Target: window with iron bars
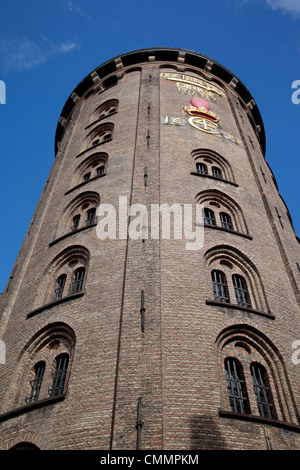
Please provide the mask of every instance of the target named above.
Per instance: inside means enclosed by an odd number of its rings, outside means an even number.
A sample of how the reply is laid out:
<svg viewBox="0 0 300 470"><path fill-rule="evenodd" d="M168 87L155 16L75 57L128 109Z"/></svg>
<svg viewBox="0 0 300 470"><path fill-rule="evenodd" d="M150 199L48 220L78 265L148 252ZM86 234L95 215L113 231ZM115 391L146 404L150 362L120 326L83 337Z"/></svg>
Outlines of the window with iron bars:
<svg viewBox="0 0 300 470"><path fill-rule="evenodd" d="M212 175L217 178L222 178L222 172L220 168L213 166L212 169Z"/></svg>
<svg viewBox="0 0 300 470"><path fill-rule="evenodd" d="M56 359L56 366L55 370L53 374L53 379L52 386L49 392L50 397L53 397L58 396L63 394L68 365L69 359L69 358L68 354L63 354L59 355Z"/></svg>
<svg viewBox="0 0 300 470"><path fill-rule="evenodd" d="M55 290L55 297L56 299L60 299L62 297L66 281L67 276L65 275L67 274L63 274L58 278L57 283L57 287Z"/></svg>
<svg viewBox="0 0 300 470"><path fill-rule="evenodd" d="M242 276L236 274L232 276L235 293L237 302L237 304L241 306L250 307L251 309L251 305L250 298L247 286L246 281Z"/></svg>
<svg viewBox="0 0 300 470"><path fill-rule="evenodd" d="M262 417L270 418L274 418L274 408L272 402L271 392L267 375L265 368L261 365L257 363L251 363L251 373L254 390L256 397L259 412Z"/></svg>
<svg viewBox="0 0 300 470"><path fill-rule="evenodd" d="M105 167L106 166L102 165L101 166L97 168L97 176L101 176L101 175L105 174Z"/></svg>
<svg viewBox="0 0 300 470"><path fill-rule="evenodd" d="M88 182L91 176L91 172L89 172L85 174L83 178L86 183L87 180Z"/></svg>
<svg viewBox="0 0 300 470"><path fill-rule="evenodd" d="M73 217L73 224L71 228L72 232L76 232L74 231L78 230L80 219L80 215L78 214Z"/></svg>
<svg viewBox="0 0 300 470"><path fill-rule="evenodd" d="M244 377L242 367L238 360L234 358L226 358L225 363L225 367L228 393L230 402L231 411L239 413L250 413L250 409Z"/></svg>
<svg viewBox="0 0 300 470"><path fill-rule="evenodd" d="M221 226L225 229L228 230L232 230L233 228L231 217L227 213L221 212L220 215Z"/></svg>
<svg viewBox="0 0 300 470"><path fill-rule="evenodd" d="M42 362L38 362L35 366L35 377L31 382L30 380L31 389L31 393L29 397L25 399L26 403L29 404L38 401L41 386L44 374L45 368L45 361L40 361Z"/></svg>
<svg viewBox="0 0 300 470"><path fill-rule="evenodd" d="M80 268L75 271L75 279L73 283L72 284L72 292L73 294L82 291L85 273L85 268Z"/></svg>
<svg viewBox="0 0 300 470"><path fill-rule="evenodd" d="M96 215L96 210L95 208L91 208L87 213L86 226L90 226L94 224L95 223Z"/></svg>
<svg viewBox="0 0 300 470"><path fill-rule="evenodd" d="M196 165L196 167L197 173L202 174L208 174L207 166L205 164L198 162Z"/></svg>
<svg viewBox="0 0 300 470"><path fill-rule="evenodd" d="M204 224L207 225L216 225L214 212L210 209L206 208L205 207L203 212L204 218Z"/></svg>
<svg viewBox="0 0 300 470"><path fill-rule="evenodd" d="M227 283L225 274L221 271L217 270L213 270L211 274L212 278L213 288L214 299L217 301L225 302L229 302L229 296Z"/></svg>

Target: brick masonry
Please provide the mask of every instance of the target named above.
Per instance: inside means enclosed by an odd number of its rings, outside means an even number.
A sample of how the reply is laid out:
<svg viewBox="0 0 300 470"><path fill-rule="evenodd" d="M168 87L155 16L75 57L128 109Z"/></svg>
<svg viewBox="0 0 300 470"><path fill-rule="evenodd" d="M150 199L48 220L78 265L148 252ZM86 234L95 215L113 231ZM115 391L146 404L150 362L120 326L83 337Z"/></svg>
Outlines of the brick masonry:
<svg viewBox="0 0 300 470"><path fill-rule="evenodd" d="M137 405L141 398L140 449L300 449L299 388L300 365L292 363L293 342L300 339L299 308L299 244L283 200L278 192L273 174L265 160L261 142L251 122L255 117L250 105L241 98L238 85L234 88L211 71L180 61L155 59L155 50L149 50L147 59L128 65L118 61L111 87L101 73L76 102L68 118L55 160L1 301L1 337L6 346L6 365L0 365L1 414L0 419L0 449L8 449L19 443L29 442L42 449L96 449L135 450L137 443ZM94 226L70 233L73 212L67 208L76 207L76 198L100 197L100 202L118 207L120 196L127 196L129 204L144 204L150 212L151 204L196 204L197 198L209 193L214 210L221 201L231 201L237 212L232 214L241 224L232 231L204 227L204 246L198 251L187 251L184 239L131 239L99 240ZM223 90L221 95L209 94L211 110L220 117L219 128L231 135L226 137L205 132L190 125L183 108L188 105L193 93L207 97L205 88L197 87L197 79ZM251 309L236 306L233 287L229 285L231 304L214 303L210 271L221 267L229 278L236 272L243 273L249 284ZM243 367L252 414L242 415L231 412L223 363L226 357L237 357ZM251 380L250 365L257 361L267 370L276 416L275 420L260 417ZM205 157L205 151L226 161L236 183L197 175L193 155L196 150ZM55 301L54 292L58 273L80 265L86 268L83 292ZM72 187L78 167L93 153L106 153L106 175ZM63 395L50 400L48 393L57 355L66 352L71 356ZM46 367L38 402L26 405L25 398L30 395L35 363L45 361ZM113 124L113 137L93 147L86 137L98 124ZM101 117L96 114L97 107L109 100L118 100L118 111ZM175 78L194 77L193 89ZM144 332L141 327L141 291L144 295ZM87 209L80 203L82 214Z"/></svg>

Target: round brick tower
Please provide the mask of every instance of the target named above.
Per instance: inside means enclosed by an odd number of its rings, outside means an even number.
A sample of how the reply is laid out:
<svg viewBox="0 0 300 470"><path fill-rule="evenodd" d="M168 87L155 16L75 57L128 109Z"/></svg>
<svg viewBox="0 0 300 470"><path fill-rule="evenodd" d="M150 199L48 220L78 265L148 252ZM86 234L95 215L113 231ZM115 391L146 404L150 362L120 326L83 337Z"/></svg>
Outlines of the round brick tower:
<svg viewBox="0 0 300 470"><path fill-rule="evenodd" d="M278 191L275 179L265 159L264 126L256 103L243 83L226 68L206 56L187 50L167 48L154 48L124 54L99 66L76 87L63 108L56 131L55 160L1 301L0 421L1 449L88 449L120 450L183 449L300 449L299 392L300 377L299 244L288 210Z"/></svg>

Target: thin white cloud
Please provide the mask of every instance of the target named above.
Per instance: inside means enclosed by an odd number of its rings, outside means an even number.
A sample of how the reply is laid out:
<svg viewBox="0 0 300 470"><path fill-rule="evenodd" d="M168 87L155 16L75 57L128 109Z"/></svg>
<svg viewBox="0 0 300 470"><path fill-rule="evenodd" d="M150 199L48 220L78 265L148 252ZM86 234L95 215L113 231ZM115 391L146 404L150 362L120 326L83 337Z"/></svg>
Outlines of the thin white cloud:
<svg viewBox="0 0 300 470"><path fill-rule="evenodd" d="M79 47L78 43L74 42L64 42L66 43L61 43L57 46L54 46L53 48L52 55L59 54L66 54L71 52Z"/></svg>
<svg viewBox="0 0 300 470"><path fill-rule="evenodd" d="M290 13L294 16L300 16L300 0L266 0L266 2L269 6L275 10L279 9L284 11L285 12Z"/></svg>
<svg viewBox="0 0 300 470"><path fill-rule="evenodd" d="M83 16L87 18L89 18L89 15L86 15L78 5L72 0L61 0L63 10Z"/></svg>
<svg viewBox="0 0 300 470"><path fill-rule="evenodd" d="M42 49L34 42L26 38L19 39L9 37L11 38L0 38L0 56L4 71L20 71L27 70L31 68L42 64L46 62L46 56Z"/></svg>
<svg viewBox="0 0 300 470"><path fill-rule="evenodd" d="M25 37L21 38L7 37L0 37L0 61L5 72L20 72L25 71L46 63L50 58L56 55L67 54L80 46L75 42L63 42L57 45L53 45L44 39L43 43L39 44L36 42Z"/></svg>

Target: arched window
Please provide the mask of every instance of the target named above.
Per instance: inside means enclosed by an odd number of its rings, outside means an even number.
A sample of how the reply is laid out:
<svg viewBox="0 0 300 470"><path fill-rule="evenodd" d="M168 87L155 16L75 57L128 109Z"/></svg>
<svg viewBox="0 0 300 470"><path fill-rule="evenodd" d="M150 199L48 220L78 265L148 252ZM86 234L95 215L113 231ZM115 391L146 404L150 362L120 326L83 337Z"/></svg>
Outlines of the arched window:
<svg viewBox="0 0 300 470"><path fill-rule="evenodd" d="M216 227L221 227L225 230L229 230L236 233L235 235L239 234L251 238L242 208L237 203L237 202L225 193L216 189L210 189L201 191L197 194L196 199L197 202L205 207L213 210L214 211L216 223L212 225Z"/></svg>
<svg viewBox="0 0 300 470"><path fill-rule="evenodd" d="M94 224L95 223L96 215L96 208L92 208L87 211L87 213L86 226L90 226Z"/></svg>
<svg viewBox="0 0 300 470"><path fill-rule="evenodd" d="M226 212L221 212L220 215L220 219L222 228L226 229L227 230L233 230L233 227L232 220L229 214L225 213Z"/></svg>
<svg viewBox="0 0 300 470"><path fill-rule="evenodd" d="M113 135L114 128L114 124L110 122L107 122L100 124L95 127L89 133L86 138L84 142L84 148L89 147L97 145L112 139Z"/></svg>
<svg viewBox="0 0 300 470"><path fill-rule="evenodd" d="M105 174L105 167L106 166L102 165L98 167L96 171L97 171L97 176L101 176Z"/></svg>
<svg viewBox="0 0 300 470"><path fill-rule="evenodd" d="M241 308L247 308L253 313L262 314L274 319L274 316L270 310L262 280L257 268L252 261L236 248L228 245L219 245L211 248L205 253L205 257L208 275L212 274L214 285L213 298L205 300L207 304L216 300L227 302L231 302L232 307L236 309ZM228 295L223 295L222 289L223 289L224 279L227 279L228 291ZM224 296L226 300L221 300ZM222 279L221 271L224 277Z"/></svg>
<svg viewBox="0 0 300 470"><path fill-rule="evenodd" d="M209 149L201 148L192 151L191 155L193 162L192 174L197 174L202 176L206 176L214 178L220 179L224 182L227 182L236 185L234 178L233 171L231 166L227 160L222 156L216 152ZM196 166L196 172L194 171Z"/></svg>
<svg viewBox="0 0 300 470"><path fill-rule="evenodd" d="M220 408L220 413L222 417L222 411L239 411L228 397L229 388L228 379L234 381L237 376L237 382L241 383L242 396L249 399L249 403L244 412L250 414L249 419L253 416L282 421L299 425L299 416L297 406L297 400L294 395L292 386L288 377L292 370L284 361L282 355L266 334L243 321L234 325L228 326L221 331L216 340L217 355L220 371L224 376L224 364L226 372L226 380L221 381ZM236 361L236 372L231 359ZM233 385L232 390L238 389L238 385ZM231 395L239 395L231 393Z"/></svg>
<svg viewBox="0 0 300 470"><path fill-rule="evenodd" d="M251 307L250 297L249 294L246 281L244 277L240 275L234 274L232 277L237 303L237 304L242 306Z"/></svg>
<svg viewBox="0 0 300 470"><path fill-rule="evenodd" d="M214 212L210 209L206 208L205 207L203 212L204 218L204 224L207 225L216 225Z"/></svg>
<svg viewBox="0 0 300 470"><path fill-rule="evenodd" d="M102 177L107 174L108 158L108 154L105 152L95 152L90 155L86 158L78 165L73 174L69 185L69 189L67 193L71 191L79 185L81 185L85 183L94 181L95 178Z"/></svg>
<svg viewBox="0 0 300 470"><path fill-rule="evenodd" d="M34 314L35 310L39 310L50 303L65 300L74 294L84 295L83 289L84 283L87 277L89 262L89 251L84 247L80 245L73 245L62 251L46 265L43 277L41 280L32 310L31 314Z"/></svg>
<svg viewBox="0 0 300 470"><path fill-rule="evenodd" d="M64 289L66 283L67 275L65 274L63 274L59 276L57 280L57 287L55 290L55 298L58 299L62 298Z"/></svg>
<svg viewBox="0 0 300 470"><path fill-rule="evenodd" d="M241 413L250 413L250 409L246 386L242 366L238 360L234 358L225 358L225 368L227 384L227 388L230 402L231 411Z"/></svg>
<svg viewBox="0 0 300 470"><path fill-rule="evenodd" d="M18 450L16 451L23 450L41 450L36 445L29 442L21 442L8 449L13 451Z"/></svg>
<svg viewBox="0 0 300 470"><path fill-rule="evenodd" d="M73 223L71 228L72 232L76 232L74 231L78 230L81 216L79 215L81 214L78 214L73 217Z"/></svg>
<svg viewBox="0 0 300 470"><path fill-rule="evenodd" d="M96 119L98 120L103 119L109 116L118 112L118 107L119 103L117 99L112 99L106 101L98 106L93 114L92 119L92 120Z"/></svg>
<svg viewBox="0 0 300 470"><path fill-rule="evenodd" d="M58 396L63 394L68 365L69 361L69 357L67 353L63 354L60 354L56 359L56 365L55 370L53 375L53 379L52 386L49 392L50 396L53 397Z"/></svg>
<svg viewBox="0 0 300 470"><path fill-rule="evenodd" d="M83 180L85 182L89 181L91 176L91 172L89 172L85 174L84 173Z"/></svg>
<svg viewBox="0 0 300 470"><path fill-rule="evenodd" d="M222 172L220 168L215 166L213 166L212 169L212 176L216 177L217 178L221 178L222 180L223 175L222 177Z"/></svg>
<svg viewBox="0 0 300 470"><path fill-rule="evenodd" d="M11 377L6 398L7 410L13 410L24 406L24 401L29 406L34 405L40 401L48 399L50 405L53 401L48 397L55 397L59 394L66 393L71 370L72 360L76 344L76 336L74 330L68 325L60 321L45 324L39 331L34 331L32 336L25 344L20 354L18 368ZM45 407L48 403L44 402Z"/></svg>
<svg viewBox="0 0 300 470"><path fill-rule="evenodd" d="M86 191L79 194L67 204L60 216L56 230L55 237L51 243L64 236L73 234L96 223L96 210L100 203L100 197L98 193L94 191ZM89 222L87 223L86 221L88 216Z"/></svg>
<svg viewBox="0 0 300 470"><path fill-rule="evenodd" d="M213 290L214 298L216 301L225 302L229 302L229 296L227 284L226 277L222 271L218 270L213 270L211 274L212 278Z"/></svg>
<svg viewBox="0 0 300 470"><path fill-rule="evenodd" d="M35 375L34 379L30 381L31 388L31 392L30 396L26 399L26 403L29 404L38 401L40 391L43 378L45 370L45 363L44 361L40 361L34 366Z"/></svg>
<svg viewBox="0 0 300 470"><path fill-rule="evenodd" d="M207 166L204 164L200 162L197 162L196 165L197 173L202 174L208 174Z"/></svg>
<svg viewBox="0 0 300 470"><path fill-rule="evenodd" d="M75 280L73 281L72 288L72 294L77 293L82 291L83 287L85 272L85 268L81 267L75 271Z"/></svg>
<svg viewBox="0 0 300 470"><path fill-rule="evenodd" d="M266 370L261 364L257 363L252 363L250 367L252 380L258 408L259 412L262 417L271 418L275 418L274 414L273 399L272 399L270 387Z"/></svg>

